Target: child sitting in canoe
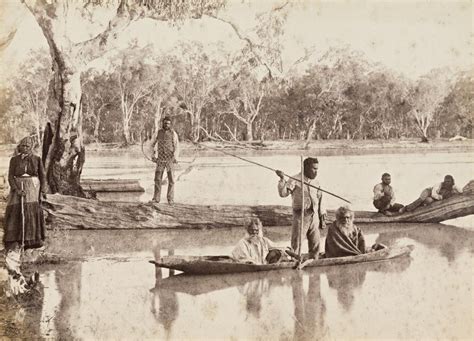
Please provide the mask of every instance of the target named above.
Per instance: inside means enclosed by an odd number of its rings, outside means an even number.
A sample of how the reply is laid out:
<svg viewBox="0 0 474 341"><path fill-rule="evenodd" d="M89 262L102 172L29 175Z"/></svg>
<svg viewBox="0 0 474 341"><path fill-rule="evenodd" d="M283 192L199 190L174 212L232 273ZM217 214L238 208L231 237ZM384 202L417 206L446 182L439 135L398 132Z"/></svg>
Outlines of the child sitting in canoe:
<svg viewBox="0 0 474 341"><path fill-rule="evenodd" d="M367 249L363 234L360 228L353 224L354 218L354 212L347 206L341 206L336 211L336 220L329 226L325 244L325 258L353 256L375 251L385 248L384 244L375 244L371 247Z"/></svg>
<svg viewBox="0 0 474 341"><path fill-rule="evenodd" d="M259 218L251 218L245 226L246 230L246 236L240 240L232 252L232 258L237 261L252 264L262 264L275 263L281 261L281 258L286 258L286 254L275 247L272 241L263 236L262 224ZM272 251L279 251L279 252L270 252Z"/></svg>

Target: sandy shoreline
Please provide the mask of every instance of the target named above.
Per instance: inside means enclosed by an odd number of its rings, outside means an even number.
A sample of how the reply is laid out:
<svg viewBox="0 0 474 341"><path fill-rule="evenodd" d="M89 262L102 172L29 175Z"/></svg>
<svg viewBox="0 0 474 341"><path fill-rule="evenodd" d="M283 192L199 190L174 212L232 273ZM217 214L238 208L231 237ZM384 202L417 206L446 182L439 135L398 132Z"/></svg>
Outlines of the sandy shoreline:
<svg viewBox="0 0 474 341"><path fill-rule="evenodd" d="M416 153L463 152L474 153L474 140L456 141L450 141L446 139L439 139L433 140L428 143L421 143L419 139L410 139L374 140L313 140L306 146L306 141L296 140L262 141L230 143L210 142L202 142L197 145L187 141L180 143L180 157L196 157L196 153L207 156L219 156L224 155L219 150L238 155L270 155L279 154L327 156L338 155L396 154ZM136 144L127 146L117 143L86 144L86 154L93 153L107 152L113 155L118 155L122 153L132 153L142 154L142 144ZM0 156L9 157L16 145L11 144L2 144L0 148ZM144 144L145 153L149 156L150 152Z"/></svg>

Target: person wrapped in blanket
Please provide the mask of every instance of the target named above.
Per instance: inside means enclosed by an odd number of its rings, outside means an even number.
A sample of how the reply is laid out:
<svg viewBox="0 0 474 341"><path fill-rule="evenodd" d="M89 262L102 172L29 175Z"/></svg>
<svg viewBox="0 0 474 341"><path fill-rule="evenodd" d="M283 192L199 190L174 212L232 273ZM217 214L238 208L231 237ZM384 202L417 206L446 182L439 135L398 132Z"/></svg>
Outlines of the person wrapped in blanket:
<svg viewBox="0 0 474 341"><path fill-rule="evenodd" d="M263 236L263 230L262 223L259 218L251 218L245 225L246 233L245 237L240 240L232 251L232 258L236 261L251 264L257 264L259 265L276 263L289 260L288 256L282 248L275 247L274 243L269 239Z"/></svg>
<svg viewBox="0 0 474 341"><path fill-rule="evenodd" d="M8 178L10 188L5 215L4 232L3 241L6 253L6 266L9 274L11 291L14 295L25 292L27 288L27 284L20 270L21 260L21 252L27 249L42 248L45 238L45 226L42 208L41 207L41 199L45 197L46 189L46 178L41 158L33 154L33 140L29 137L22 139L17 149L17 154L10 159Z"/></svg>
<svg viewBox="0 0 474 341"><path fill-rule="evenodd" d="M336 220L329 226L325 244L325 258L353 256L375 251L385 248L386 246L382 244L374 244L371 248L366 248L366 242L361 229L354 224L354 212L347 206L341 206L336 211Z"/></svg>

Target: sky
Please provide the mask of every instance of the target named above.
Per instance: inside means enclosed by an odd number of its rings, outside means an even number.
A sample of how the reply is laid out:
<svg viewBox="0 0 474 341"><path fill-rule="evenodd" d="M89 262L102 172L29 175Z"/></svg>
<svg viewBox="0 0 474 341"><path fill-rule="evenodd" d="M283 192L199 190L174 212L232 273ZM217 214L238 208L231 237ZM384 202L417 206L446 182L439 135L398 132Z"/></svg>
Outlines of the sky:
<svg viewBox="0 0 474 341"><path fill-rule="evenodd" d="M371 61L380 63L411 78L415 78L435 68L448 67L465 69L472 68L473 52L473 10L471 1L415 1L395 0L389 1L334 0L330 1L298 1L290 8L285 30L284 47L284 58L289 64L303 55L304 48L313 47L321 53L331 47L348 47L363 52ZM179 28L151 20L142 20L132 25L123 35L123 42L136 37L142 44L153 43L160 50L166 50L182 40L190 41L195 40L208 44L219 42L229 48L238 48L241 43L228 25L209 19L183 23ZM0 14L11 22L16 22L18 29L14 39L1 55L2 76L7 77L28 53L29 50L47 46L41 31L30 13L14 0L2 0L2 9ZM269 0L252 1L230 0L221 15L232 20L246 33L256 24L255 13L272 7L276 2ZM92 26L92 30L85 30L80 20L69 20L68 32L74 40L79 41L100 30L112 13L105 11L98 16L102 19L102 25Z"/></svg>

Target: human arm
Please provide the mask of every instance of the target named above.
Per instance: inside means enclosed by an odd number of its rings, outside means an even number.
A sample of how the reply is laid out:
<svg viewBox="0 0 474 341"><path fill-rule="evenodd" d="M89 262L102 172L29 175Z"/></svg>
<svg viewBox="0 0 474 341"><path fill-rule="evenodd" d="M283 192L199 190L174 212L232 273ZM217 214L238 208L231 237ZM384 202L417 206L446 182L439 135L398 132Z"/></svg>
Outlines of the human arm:
<svg viewBox="0 0 474 341"><path fill-rule="evenodd" d="M295 182L291 179L287 181L282 177L280 177L280 181L278 183L278 190L280 197L286 197L290 195L293 191L295 187Z"/></svg>
<svg viewBox="0 0 474 341"><path fill-rule="evenodd" d="M150 147L152 155L151 159L152 159L153 162L157 162L157 152L155 146L157 142L157 139L158 133L156 134L154 134L151 140L151 144Z"/></svg>
<svg viewBox="0 0 474 341"><path fill-rule="evenodd" d="M266 243L268 248L270 249L271 248L277 248L274 242L273 242L269 239L267 237L263 237L263 239L264 239Z"/></svg>
<svg viewBox="0 0 474 341"><path fill-rule="evenodd" d="M453 188L453 193L456 194L462 194L463 192L462 188L461 188L456 185L454 185Z"/></svg>
<svg viewBox="0 0 474 341"><path fill-rule="evenodd" d="M257 263L252 259L246 244L244 240L243 239L238 242L238 243L231 253L231 256L235 261L249 263L255 264L253 263Z"/></svg>
<svg viewBox="0 0 474 341"><path fill-rule="evenodd" d="M16 183L14 176L15 162L14 158L12 158L10 159L8 175L8 180L10 187L11 192L19 191L19 189Z"/></svg>
<svg viewBox="0 0 474 341"><path fill-rule="evenodd" d="M357 246L361 253L367 253L368 251L366 248L366 244L364 236L360 228L356 226L353 226L356 228L357 234Z"/></svg>
<svg viewBox="0 0 474 341"><path fill-rule="evenodd" d="M317 193L318 199L318 208L319 224L319 228L321 229L325 229L326 227L327 212L326 209L325 205L325 201L323 198L322 192L318 190L318 195Z"/></svg>
<svg viewBox="0 0 474 341"><path fill-rule="evenodd" d="M380 184L376 184L373 189L373 193L374 195L373 200L377 200L383 197L384 195L383 186Z"/></svg>
<svg viewBox="0 0 474 341"><path fill-rule="evenodd" d="M391 195L390 205L393 205L396 201L394 189L391 186L390 188L390 197Z"/></svg>
<svg viewBox="0 0 474 341"><path fill-rule="evenodd" d="M43 197L44 199L46 196L47 188L46 177L46 173L44 168L43 163L40 157L37 157L38 169L38 175L40 182L40 190L41 194Z"/></svg>
<svg viewBox="0 0 474 341"><path fill-rule="evenodd" d="M431 196L434 200L442 200L443 198L444 197L440 194L441 186L442 188L442 183L440 183L432 187Z"/></svg>
<svg viewBox="0 0 474 341"><path fill-rule="evenodd" d="M174 152L173 154L174 160L176 163L179 155L180 149L179 139L177 134L174 130L173 132L173 137Z"/></svg>

